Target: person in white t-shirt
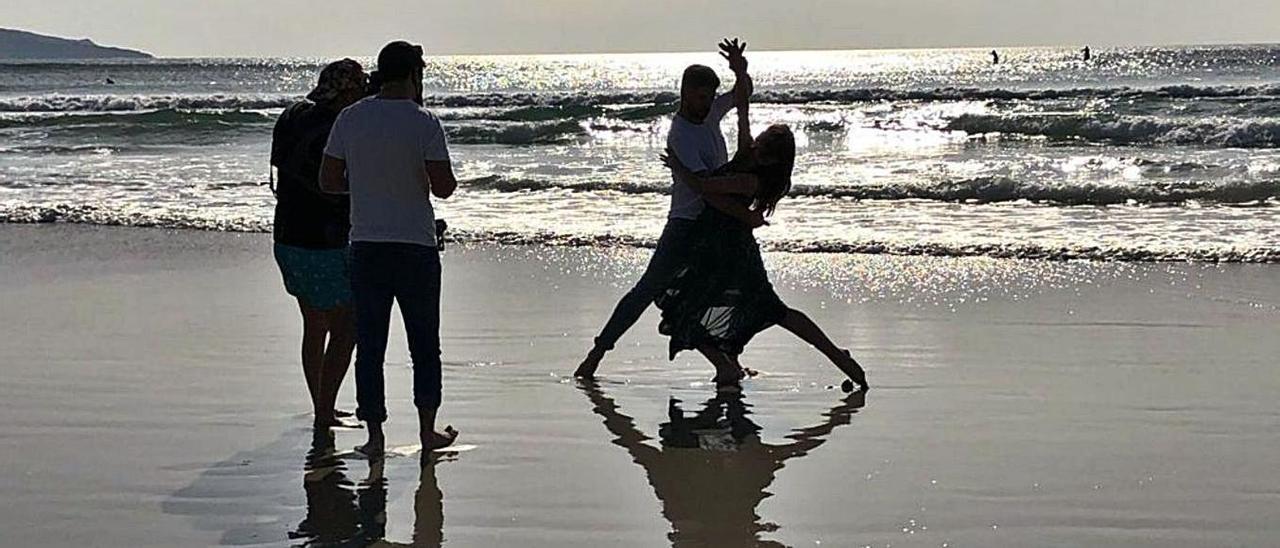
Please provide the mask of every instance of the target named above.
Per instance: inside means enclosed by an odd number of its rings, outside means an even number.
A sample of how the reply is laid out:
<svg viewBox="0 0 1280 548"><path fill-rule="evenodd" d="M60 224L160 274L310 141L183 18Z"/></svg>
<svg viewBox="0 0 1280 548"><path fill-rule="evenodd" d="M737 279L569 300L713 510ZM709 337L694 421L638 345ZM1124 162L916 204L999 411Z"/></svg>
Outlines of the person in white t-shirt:
<svg viewBox="0 0 1280 548"><path fill-rule="evenodd" d="M378 71L383 81L380 93L360 101L344 110L333 124L321 169L321 188L328 192L349 193L351 206L350 256L352 290L356 316L357 352L356 362L357 418L368 423L369 441L359 449L371 458L381 457L385 446L382 424L387 420L383 367L393 300L399 303L413 364L414 403L417 408L424 459L433 449L451 445L459 434L450 426L439 432L434 427L441 400L440 319L441 268L431 196L447 199L456 189L445 133L438 118L419 104L425 64L421 47L397 40L384 47L378 57Z"/></svg>
<svg viewBox="0 0 1280 548"><path fill-rule="evenodd" d="M690 232L706 204L702 195L691 186L683 174L673 174L670 210L667 221L650 262L640 280L619 302L600 334L594 340L594 345L575 372L577 378L592 378L604 356L639 318L658 295L671 281L684 263L691 246ZM735 92L742 86L747 97L752 93L750 78L739 78L730 92L717 96L720 81L714 70L702 65L691 65L683 72L680 93L680 107L672 122L667 141L668 146L684 165L694 172L705 176L729 162L726 143L720 128L721 121L735 107ZM740 213L744 222L756 228L764 223L761 214L748 212L743 208Z"/></svg>

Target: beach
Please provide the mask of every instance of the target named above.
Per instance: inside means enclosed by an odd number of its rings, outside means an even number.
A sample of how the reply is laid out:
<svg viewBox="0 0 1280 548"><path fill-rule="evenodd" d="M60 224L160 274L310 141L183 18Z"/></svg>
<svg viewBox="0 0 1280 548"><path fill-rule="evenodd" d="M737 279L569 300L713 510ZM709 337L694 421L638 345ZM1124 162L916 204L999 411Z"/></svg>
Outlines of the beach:
<svg viewBox="0 0 1280 548"><path fill-rule="evenodd" d="M303 470L313 439L297 352L300 324L295 303L283 291L267 234L61 224L0 224L0 299L9 327L0 350L4 379L0 384L0 546L335 546L353 531L385 538L377 545L520 546L1269 546L1280 536L1280 480L1273 467L1280 444L1275 326L1280 310L1280 271L1274 265L1073 261L771 252L765 258L783 299L809 314L862 362L874 387L866 396L841 394L838 371L778 328L762 333L742 359L761 372L730 405L746 410L759 433L734 445L715 432L695 432L702 448L666 447L658 440L673 397L690 416L715 396L708 366L687 353L670 362L652 309L605 360L598 387L583 386L568 377L614 304L643 268L649 250L629 247L452 245L444 252L443 345L445 400L440 420L457 427L467 448L422 469L411 447L416 433L403 331L394 324L387 363L390 458L376 466L354 458L308 475ZM336 430L337 452L362 442L359 430ZM338 405L352 408L354 384L349 376Z"/></svg>

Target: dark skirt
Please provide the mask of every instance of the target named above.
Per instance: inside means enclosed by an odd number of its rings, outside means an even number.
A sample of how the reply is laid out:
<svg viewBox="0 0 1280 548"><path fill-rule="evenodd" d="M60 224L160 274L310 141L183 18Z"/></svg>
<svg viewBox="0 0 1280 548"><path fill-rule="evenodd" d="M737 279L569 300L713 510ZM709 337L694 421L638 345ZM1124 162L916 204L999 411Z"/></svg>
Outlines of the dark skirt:
<svg viewBox="0 0 1280 548"><path fill-rule="evenodd" d="M734 356L741 354L746 344L758 333L782 321L788 309L777 295L768 279L757 243L751 230L736 220L708 206L699 218L689 237L694 239L686 264L679 268L671 284L654 301L663 313L658 331L670 338L670 359L679 352L708 345Z"/></svg>

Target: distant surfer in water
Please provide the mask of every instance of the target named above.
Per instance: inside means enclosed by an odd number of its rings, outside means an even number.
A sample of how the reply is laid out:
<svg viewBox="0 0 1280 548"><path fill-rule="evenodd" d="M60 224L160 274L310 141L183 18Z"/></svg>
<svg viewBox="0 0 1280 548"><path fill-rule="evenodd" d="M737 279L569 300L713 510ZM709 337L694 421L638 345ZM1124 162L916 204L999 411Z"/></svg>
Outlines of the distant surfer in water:
<svg viewBox="0 0 1280 548"><path fill-rule="evenodd" d="M1090 46L1085 46L1082 51L1083 57L1083 62L1089 62L1092 58L1092 54Z"/></svg>
<svg viewBox="0 0 1280 548"><path fill-rule="evenodd" d="M999 54L996 50L992 50L990 53L992 60L992 65L998 65L1000 62L1000 58Z"/></svg>

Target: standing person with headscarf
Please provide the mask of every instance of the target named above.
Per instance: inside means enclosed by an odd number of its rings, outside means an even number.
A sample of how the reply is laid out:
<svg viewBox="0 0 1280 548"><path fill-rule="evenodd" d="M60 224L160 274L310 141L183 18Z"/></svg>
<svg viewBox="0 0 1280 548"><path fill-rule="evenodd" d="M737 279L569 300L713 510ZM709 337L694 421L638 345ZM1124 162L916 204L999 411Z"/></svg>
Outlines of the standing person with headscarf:
<svg viewBox="0 0 1280 548"><path fill-rule="evenodd" d="M347 197L321 193L318 182L324 147L339 112L364 96L367 77L360 64L350 58L328 64L321 72L318 83L305 99L287 108L278 119L273 132L271 163L279 174L274 222L274 252L287 292L296 298L303 318L303 333L301 355L304 373L314 410L315 427L324 429L341 423L334 403L349 366L355 343L350 284L346 261L349 226L349 201Z"/></svg>

